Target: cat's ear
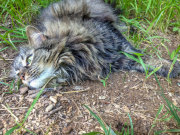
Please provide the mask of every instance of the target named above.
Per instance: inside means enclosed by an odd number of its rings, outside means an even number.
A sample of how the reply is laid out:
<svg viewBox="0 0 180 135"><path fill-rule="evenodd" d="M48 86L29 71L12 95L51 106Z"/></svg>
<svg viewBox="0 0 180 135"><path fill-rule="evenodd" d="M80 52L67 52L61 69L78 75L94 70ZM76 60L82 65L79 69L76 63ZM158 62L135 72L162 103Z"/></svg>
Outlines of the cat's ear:
<svg viewBox="0 0 180 135"><path fill-rule="evenodd" d="M27 26L26 29L26 34L28 38L28 40L32 46L36 47L40 46L43 41L46 40L45 34L44 36L36 27L32 26Z"/></svg>

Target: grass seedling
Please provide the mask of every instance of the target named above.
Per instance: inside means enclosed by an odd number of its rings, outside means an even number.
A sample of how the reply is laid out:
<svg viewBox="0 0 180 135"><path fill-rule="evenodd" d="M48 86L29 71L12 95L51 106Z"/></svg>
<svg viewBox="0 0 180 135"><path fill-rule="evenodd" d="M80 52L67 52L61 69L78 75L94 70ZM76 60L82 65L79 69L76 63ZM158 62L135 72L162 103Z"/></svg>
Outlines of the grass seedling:
<svg viewBox="0 0 180 135"><path fill-rule="evenodd" d="M178 127L180 128L180 118L177 113L178 110L180 113L180 109L177 107L167 99L164 95L164 93L160 83L155 73L154 72L155 78L156 80L161 89L161 92L163 93L160 93L161 95L165 100L167 104L166 106L165 104L165 107L167 111L168 114L170 114L170 117L166 119L163 120L170 120L170 118L173 118L177 124ZM155 134L159 134L165 132L176 132L180 133L180 129L171 129L167 130L166 129L162 131L155 132ZM166 115L165 113L164 117ZM163 109L158 109L161 110ZM158 112L157 115L159 112L158 110ZM162 108L161 106L160 108Z"/></svg>
<svg viewBox="0 0 180 135"><path fill-rule="evenodd" d="M0 82L0 84L1 84L5 85L9 87L9 92L3 92L6 93L13 93L14 83L14 78L12 82L11 83L11 84L6 83L2 82Z"/></svg>
<svg viewBox="0 0 180 135"><path fill-rule="evenodd" d="M111 64L109 64L110 68L110 72L109 73L106 77L105 79L100 79L100 80L103 84L104 87L106 87L106 81L109 77L111 73Z"/></svg>
<svg viewBox="0 0 180 135"><path fill-rule="evenodd" d="M180 45L178 46L176 50L174 50L171 54L170 52L166 46L162 43L163 47L164 46L168 52L170 59L173 61L171 65L170 69L168 73L167 81L171 84L171 80L170 80L169 76L173 68L173 67L177 60L180 54L179 49L180 51Z"/></svg>
<svg viewBox="0 0 180 135"><path fill-rule="evenodd" d="M134 55L131 54L129 54L124 52L120 52L118 53L122 53L129 58L133 59L134 60L140 64L141 64L144 69L144 70L146 74L146 79L153 74L159 70L162 66L162 65L158 67L155 68L149 65L146 65L143 61L141 57L145 54L137 53L132 53L135 54ZM150 68L154 69L155 70L151 71L148 75L149 69ZM135 55L138 57L137 59L135 56L134 56Z"/></svg>
<svg viewBox="0 0 180 135"><path fill-rule="evenodd" d="M92 111L87 105L82 105L84 106L88 109L91 115L95 118L97 119L104 131L104 133L96 132L92 132L84 134L82 135L96 135L100 134L105 135L118 135L116 134L121 135L130 135L130 134L133 135L134 133L132 120L128 112L128 115L130 120L131 128L131 132L129 133L129 126L126 132L124 128L123 128L121 133L116 133L111 129L111 125L109 126L107 126L105 122ZM126 127L126 124L125 125Z"/></svg>
<svg viewBox="0 0 180 135"><path fill-rule="evenodd" d="M23 125L27 119L35 105L39 98L44 89L49 82L52 78L50 79L49 80L42 88L39 92L36 97L33 101L24 118L22 122L20 123L19 124L16 120L17 125L12 128L5 133L5 135L9 135L14 132L14 130L18 129L17 133L18 132L22 129L22 128L35 135L36 134L32 132L25 128L24 127ZM20 129L17 128L21 127L20 128Z"/></svg>

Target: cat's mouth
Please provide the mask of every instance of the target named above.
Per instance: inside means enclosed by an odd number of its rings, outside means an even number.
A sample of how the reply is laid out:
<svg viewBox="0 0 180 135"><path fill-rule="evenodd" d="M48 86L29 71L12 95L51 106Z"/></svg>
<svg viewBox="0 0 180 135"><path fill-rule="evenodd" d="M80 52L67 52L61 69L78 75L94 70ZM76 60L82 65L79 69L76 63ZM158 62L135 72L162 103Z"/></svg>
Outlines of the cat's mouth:
<svg viewBox="0 0 180 135"><path fill-rule="evenodd" d="M22 83L28 87L30 88L28 89L32 89L31 90L43 87L43 85L47 82L44 80L45 81L41 80L43 81L36 79L34 79L30 81L22 80Z"/></svg>
<svg viewBox="0 0 180 135"><path fill-rule="evenodd" d="M21 78L23 84L24 84L31 89L34 89L41 88L51 80L51 79L56 77L56 75L54 73L54 69L52 68L47 68L44 70L39 74L35 76L33 75L28 75L28 73L27 72L23 72L20 77L20 80Z"/></svg>

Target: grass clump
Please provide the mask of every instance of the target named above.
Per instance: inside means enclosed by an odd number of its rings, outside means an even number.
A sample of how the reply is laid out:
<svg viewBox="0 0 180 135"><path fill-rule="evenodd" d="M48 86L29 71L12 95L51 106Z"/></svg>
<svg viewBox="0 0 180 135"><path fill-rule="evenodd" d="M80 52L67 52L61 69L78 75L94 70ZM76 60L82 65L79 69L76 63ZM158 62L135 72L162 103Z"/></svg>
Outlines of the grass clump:
<svg viewBox="0 0 180 135"><path fill-rule="evenodd" d="M83 105L87 108L85 109L88 109L91 115L98 120L99 124L100 124L104 131L104 133L98 132L92 132L84 134L82 135L100 135L98 134L107 135L118 135L116 134L121 135L134 135L134 132L132 120L129 114L130 113L127 113L130 121L131 127L130 131L129 129L129 125L126 131L124 127L120 133L115 132L111 129L111 125L109 126L107 126L105 122L98 116L86 105ZM124 126L125 126L128 124L126 123Z"/></svg>
<svg viewBox="0 0 180 135"><path fill-rule="evenodd" d="M178 0L136 0L122 0L120 1L119 2L119 6L120 4L123 10L124 8L125 12L125 17L128 18L134 18L141 22L148 24L149 28L148 26L147 32L151 30L152 28L159 29L165 32L167 32L167 30L169 27L173 27L175 30L180 27L180 23L179 25L180 19L180 1Z"/></svg>
<svg viewBox="0 0 180 135"><path fill-rule="evenodd" d="M15 47L14 43L27 41L27 37L25 31L25 27L33 21L33 17L37 14L38 14L38 9L41 7L45 7L50 3L55 1L49 0L39 0L35 1L31 0L24 1L20 0L9 0L7 1L1 1L0 10L0 17L2 25L0 27L4 32L1 36L0 34L0 39L2 39L0 42L1 43L6 43L13 47L16 51L17 50L16 45Z"/></svg>

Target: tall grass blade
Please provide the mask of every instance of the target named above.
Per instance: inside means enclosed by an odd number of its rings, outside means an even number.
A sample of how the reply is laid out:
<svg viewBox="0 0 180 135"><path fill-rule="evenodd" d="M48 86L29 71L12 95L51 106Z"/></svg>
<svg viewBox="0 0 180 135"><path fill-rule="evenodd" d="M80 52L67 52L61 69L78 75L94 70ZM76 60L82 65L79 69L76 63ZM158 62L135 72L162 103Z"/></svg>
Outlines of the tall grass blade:
<svg viewBox="0 0 180 135"><path fill-rule="evenodd" d="M108 135L108 130L106 128L107 125L96 115L91 111L87 105L82 105L84 106L88 109L92 116L97 119L104 131L106 135Z"/></svg>
<svg viewBox="0 0 180 135"><path fill-rule="evenodd" d="M15 125L15 126L6 132L5 135L11 135L14 131L15 130L20 127L18 126L20 125Z"/></svg>
<svg viewBox="0 0 180 135"><path fill-rule="evenodd" d="M130 119L131 129L131 135L134 135L133 125L131 117L128 112L129 121Z"/></svg>

